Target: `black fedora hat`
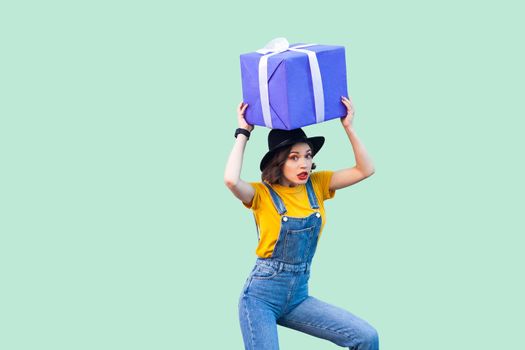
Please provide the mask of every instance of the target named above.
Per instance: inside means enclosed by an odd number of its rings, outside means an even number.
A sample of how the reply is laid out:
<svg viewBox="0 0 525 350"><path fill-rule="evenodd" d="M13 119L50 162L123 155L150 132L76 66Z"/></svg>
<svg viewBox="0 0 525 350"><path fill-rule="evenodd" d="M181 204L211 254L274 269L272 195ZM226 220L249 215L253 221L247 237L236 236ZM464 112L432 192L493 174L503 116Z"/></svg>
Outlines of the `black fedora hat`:
<svg viewBox="0 0 525 350"><path fill-rule="evenodd" d="M321 149L325 141L325 138L321 136L312 137L308 138L302 129L298 128L299 129L288 130L272 129L268 135L268 145L269 151L265 154L260 163L260 170L263 171L267 164L277 151L286 146L292 145L301 142L305 142L310 144L312 148L312 157Z"/></svg>

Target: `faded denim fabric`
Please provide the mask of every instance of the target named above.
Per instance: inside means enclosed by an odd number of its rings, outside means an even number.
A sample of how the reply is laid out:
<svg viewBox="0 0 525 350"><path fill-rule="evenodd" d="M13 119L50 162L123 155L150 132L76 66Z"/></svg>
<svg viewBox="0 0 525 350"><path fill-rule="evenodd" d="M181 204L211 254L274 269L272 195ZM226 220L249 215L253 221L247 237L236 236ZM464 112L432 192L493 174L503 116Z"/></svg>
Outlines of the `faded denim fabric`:
<svg viewBox="0 0 525 350"><path fill-rule="evenodd" d="M272 350L279 349L277 324L328 340L340 346L358 350L375 350L379 348L377 331L365 321L345 310L329 304L310 296L308 292L308 283L311 263L315 252L322 221L317 200L310 179L306 185L310 206L316 211L307 217L299 218L286 216L286 208L277 193L267 184L274 204L281 217L281 229L271 258L264 259L258 258L246 281L239 299L238 310L245 350Z"/></svg>

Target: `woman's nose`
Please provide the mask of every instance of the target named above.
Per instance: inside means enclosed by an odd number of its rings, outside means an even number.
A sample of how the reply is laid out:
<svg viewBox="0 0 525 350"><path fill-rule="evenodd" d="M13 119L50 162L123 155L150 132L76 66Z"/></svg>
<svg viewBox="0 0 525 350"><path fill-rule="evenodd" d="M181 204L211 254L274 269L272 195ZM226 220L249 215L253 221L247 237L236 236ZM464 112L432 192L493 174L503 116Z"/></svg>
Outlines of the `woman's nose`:
<svg viewBox="0 0 525 350"><path fill-rule="evenodd" d="M306 168L307 167L307 163L308 163L306 159L304 157L300 163L300 167L302 168Z"/></svg>

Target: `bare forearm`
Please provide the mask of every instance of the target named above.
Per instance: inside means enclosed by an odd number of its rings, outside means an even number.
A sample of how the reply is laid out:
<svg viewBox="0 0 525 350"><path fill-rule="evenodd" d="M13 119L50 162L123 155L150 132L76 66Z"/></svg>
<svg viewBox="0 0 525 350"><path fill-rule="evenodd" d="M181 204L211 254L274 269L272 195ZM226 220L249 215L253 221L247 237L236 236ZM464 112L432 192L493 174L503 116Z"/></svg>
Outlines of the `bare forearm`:
<svg viewBox="0 0 525 350"><path fill-rule="evenodd" d="M356 167L366 174L371 174L375 171L373 163L364 145L358 137L355 131L352 126L345 126L344 128L352 146L355 158Z"/></svg>
<svg viewBox="0 0 525 350"><path fill-rule="evenodd" d="M227 161L225 170L224 179L225 183L230 187L231 185L235 186L239 181L242 167L244 152L247 141L247 137L245 135L239 134L236 139L232 150Z"/></svg>

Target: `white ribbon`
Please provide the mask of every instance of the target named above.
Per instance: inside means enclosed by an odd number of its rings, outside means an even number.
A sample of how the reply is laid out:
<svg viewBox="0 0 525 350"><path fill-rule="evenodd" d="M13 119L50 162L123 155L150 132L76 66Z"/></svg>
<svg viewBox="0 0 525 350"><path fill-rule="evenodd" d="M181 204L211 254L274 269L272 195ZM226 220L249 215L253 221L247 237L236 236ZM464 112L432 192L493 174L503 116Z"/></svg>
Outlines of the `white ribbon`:
<svg viewBox="0 0 525 350"><path fill-rule="evenodd" d="M272 56L289 50L308 54L309 62L312 80L315 107L316 119L317 124L324 121L324 98L322 82L318 60L315 52L303 49L305 47L313 46L317 44L298 45L290 47L286 38L276 38L271 41L263 48L255 51L263 55L260 60L258 70L260 95L264 122L267 127L272 128L268 87L268 59Z"/></svg>

